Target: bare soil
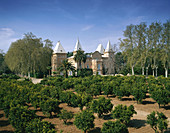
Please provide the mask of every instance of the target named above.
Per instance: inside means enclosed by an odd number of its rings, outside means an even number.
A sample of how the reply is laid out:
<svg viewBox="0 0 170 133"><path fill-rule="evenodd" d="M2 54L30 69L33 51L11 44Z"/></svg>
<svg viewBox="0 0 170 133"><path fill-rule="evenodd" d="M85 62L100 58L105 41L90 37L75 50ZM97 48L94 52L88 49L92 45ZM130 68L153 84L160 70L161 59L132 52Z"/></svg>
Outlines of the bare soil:
<svg viewBox="0 0 170 133"><path fill-rule="evenodd" d="M147 115L151 113L152 111L156 111L163 112L168 118L169 123L168 127L168 131L166 131L166 133L170 132L170 104L165 107L159 108L157 103L152 99L148 97L143 102L143 104L137 104L135 100L134 102L131 97L124 97L121 101L119 100L115 97L109 97L114 105L114 107L119 104L123 104L128 106L133 104L137 113L138 114L134 115L130 122L128 130L129 130L129 133L154 133L153 129L146 123ZM74 118L70 121L69 121L68 125L64 125L62 120L60 120L54 114L54 118L48 118L40 111L38 109L36 114L41 117L42 117L43 120L49 121L53 124L55 124L56 131L61 132L59 131L63 131L63 133L82 133L82 131L76 128L77 127L73 125ZM3 110L0 110L0 133L11 133L15 130L14 129L10 124L7 119L7 118L4 117L4 113ZM109 120L113 121L110 114L106 114L103 118L98 118L96 114L94 114L96 118L95 119L94 124L95 122L95 128L90 130L89 133L100 133L103 123ZM79 108L75 108L68 106L64 103L63 103L59 106L69 111L76 113L80 112ZM32 109L34 108L32 107L31 107Z"/></svg>

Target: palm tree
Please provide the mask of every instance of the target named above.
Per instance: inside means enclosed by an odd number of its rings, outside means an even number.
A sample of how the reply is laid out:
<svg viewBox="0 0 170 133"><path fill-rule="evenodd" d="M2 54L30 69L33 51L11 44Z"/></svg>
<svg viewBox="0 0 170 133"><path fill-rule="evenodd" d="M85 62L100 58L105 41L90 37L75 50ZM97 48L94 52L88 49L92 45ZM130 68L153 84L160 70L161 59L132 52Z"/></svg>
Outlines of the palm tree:
<svg viewBox="0 0 170 133"><path fill-rule="evenodd" d="M87 57L85 53L84 55L84 52L80 50L78 50L74 57L74 60L78 63L79 67L77 68L81 69L81 62L84 62L85 64Z"/></svg>
<svg viewBox="0 0 170 133"><path fill-rule="evenodd" d="M64 60L59 68L58 67L59 72L63 72L64 70L66 79L68 76L68 71L71 70L69 71L74 71L75 69L74 65L73 67L72 64L70 62L69 63L67 58L66 60Z"/></svg>

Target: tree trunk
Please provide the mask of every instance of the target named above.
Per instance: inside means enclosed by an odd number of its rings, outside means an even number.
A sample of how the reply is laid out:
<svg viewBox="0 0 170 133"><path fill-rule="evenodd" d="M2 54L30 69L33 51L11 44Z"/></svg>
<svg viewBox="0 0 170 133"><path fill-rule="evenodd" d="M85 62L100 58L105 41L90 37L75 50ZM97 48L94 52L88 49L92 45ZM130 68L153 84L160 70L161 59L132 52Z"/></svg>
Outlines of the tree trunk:
<svg viewBox="0 0 170 133"><path fill-rule="evenodd" d="M134 75L134 66L132 66L132 75Z"/></svg>
<svg viewBox="0 0 170 133"><path fill-rule="evenodd" d="M148 67L146 67L146 75L148 78Z"/></svg>
<svg viewBox="0 0 170 133"><path fill-rule="evenodd" d="M142 67L142 75L144 75L144 67Z"/></svg>
<svg viewBox="0 0 170 133"><path fill-rule="evenodd" d="M156 67L156 78L157 76L157 71L158 67Z"/></svg>
<svg viewBox="0 0 170 133"><path fill-rule="evenodd" d="M50 68L49 70L49 77L50 75Z"/></svg>
<svg viewBox="0 0 170 133"><path fill-rule="evenodd" d="M28 72L28 77L30 80L30 72Z"/></svg>
<svg viewBox="0 0 170 133"><path fill-rule="evenodd" d="M153 76L155 76L154 73L154 68L152 68L153 74Z"/></svg>
<svg viewBox="0 0 170 133"><path fill-rule="evenodd" d="M169 69L165 68L165 76L167 79L168 75L168 70Z"/></svg>

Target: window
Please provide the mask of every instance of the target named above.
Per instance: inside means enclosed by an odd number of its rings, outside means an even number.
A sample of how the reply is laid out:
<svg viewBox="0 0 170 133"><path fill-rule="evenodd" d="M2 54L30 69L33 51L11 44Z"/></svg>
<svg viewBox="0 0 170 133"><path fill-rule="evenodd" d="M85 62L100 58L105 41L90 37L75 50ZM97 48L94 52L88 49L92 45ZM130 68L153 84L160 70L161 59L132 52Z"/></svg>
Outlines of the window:
<svg viewBox="0 0 170 133"><path fill-rule="evenodd" d="M99 71L100 69L100 65L99 63L97 67L98 69Z"/></svg>

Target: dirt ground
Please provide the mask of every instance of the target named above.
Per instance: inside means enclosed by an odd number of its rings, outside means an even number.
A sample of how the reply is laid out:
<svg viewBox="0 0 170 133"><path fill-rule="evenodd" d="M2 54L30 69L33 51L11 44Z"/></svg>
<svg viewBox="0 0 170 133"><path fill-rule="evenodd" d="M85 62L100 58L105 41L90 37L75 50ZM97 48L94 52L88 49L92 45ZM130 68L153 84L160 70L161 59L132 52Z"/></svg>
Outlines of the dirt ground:
<svg viewBox="0 0 170 133"><path fill-rule="evenodd" d="M151 113L152 111L156 111L163 112L168 118L169 123L168 127L168 131L164 132L166 133L170 133L170 104L163 108L161 108L159 109L158 105L153 99L149 98L149 97L144 100L143 104L138 104L130 98L125 98L121 101L119 100L115 97L109 97L114 105L114 107L119 104L130 105L134 105L135 109L137 113L138 114L134 115L130 122L128 130L129 130L129 133L154 133L153 129L146 123L147 115ZM55 124L56 130L57 132L63 131L63 133L81 133L82 131L76 128L73 124L74 119L72 119L69 123L69 125L64 125L62 120L58 120L60 119L56 117L50 119L43 115L43 113L39 111L38 110L36 114L41 117L45 120L49 121L54 124ZM8 121L4 116L4 114L3 110L0 110L0 133L12 133L14 130ZM90 130L89 133L100 133L103 123L109 120L113 120L110 116L110 114L104 115L104 117L99 119L95 113L95 117L96 117L94 122L95 124L95 128ZM64 103L59 106L69 111L76 113L80 111L79 108L75 108L67 106L68 105Z"/></svg>

